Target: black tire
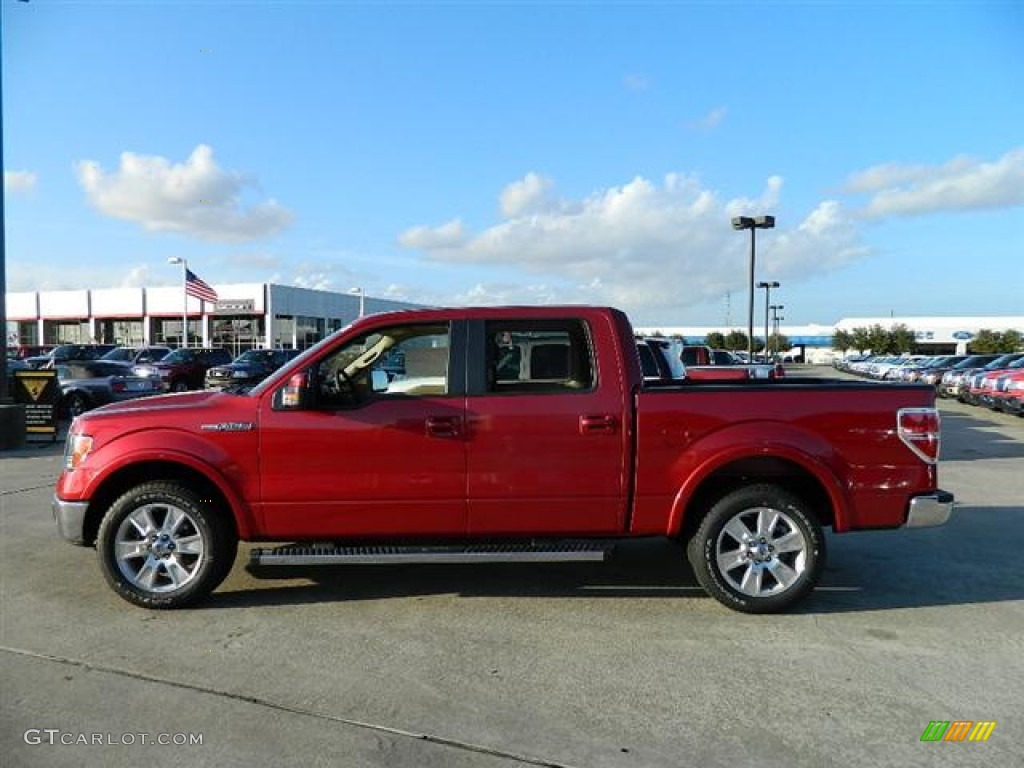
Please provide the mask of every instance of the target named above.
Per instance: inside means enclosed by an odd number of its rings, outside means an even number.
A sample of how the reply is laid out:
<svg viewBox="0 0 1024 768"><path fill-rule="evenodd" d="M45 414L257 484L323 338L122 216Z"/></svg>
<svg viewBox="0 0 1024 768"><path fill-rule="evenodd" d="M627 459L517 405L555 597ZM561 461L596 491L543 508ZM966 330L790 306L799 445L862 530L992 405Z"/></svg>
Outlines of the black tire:
<svg viewBox="0 0 1024 768"><path fill-rule="evenodd" d="M190 388L187 381L184 379L177 379L172 381L169 388L171 392L182 392L189 391Z"/></svg>
<svg viewBox="0 0 1024 768"><path fill-rule="evenodd" d="M771 613L785 610L800 601L814 588L824 568L826 553L824 533L816 517L800 498L774 485L760 484L739 489L724 496L711 507L687 545L687 556L699 583L714 598L729 608L746 613Z"/></svg>
<svg viewBox="0 0 1024 768"><path fill-rule="evenodd" d="M85 395L80 392L72 392L67 395L65 407L69 417L73 419L89 410L92 406L91 403Z"/></svg>
<svg viewBox="0 0 1024 768"><path fill-rule="evenodd" d="M104 577L117 594L133 604L147 608L170 609L185 607L203 599L219 586L231 569L237 550L237 537L223 510L218 510L180 483L171 481L153 481L136 486L117 499L101 521L97 537L97 550Z"/></svg>

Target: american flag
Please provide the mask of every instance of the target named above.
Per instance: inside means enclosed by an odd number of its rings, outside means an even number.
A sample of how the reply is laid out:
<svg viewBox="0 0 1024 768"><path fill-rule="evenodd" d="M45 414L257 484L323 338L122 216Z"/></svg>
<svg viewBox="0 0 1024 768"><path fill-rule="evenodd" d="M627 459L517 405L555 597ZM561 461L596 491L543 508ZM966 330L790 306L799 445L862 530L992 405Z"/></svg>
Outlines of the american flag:
<svg viewBox="0 0 1024 768"><path fill-rule="evenodd" d="M191 271L186 269L185 287L186 293L202 300L215 303L218 299L218 293L208 284Z"/></svg>

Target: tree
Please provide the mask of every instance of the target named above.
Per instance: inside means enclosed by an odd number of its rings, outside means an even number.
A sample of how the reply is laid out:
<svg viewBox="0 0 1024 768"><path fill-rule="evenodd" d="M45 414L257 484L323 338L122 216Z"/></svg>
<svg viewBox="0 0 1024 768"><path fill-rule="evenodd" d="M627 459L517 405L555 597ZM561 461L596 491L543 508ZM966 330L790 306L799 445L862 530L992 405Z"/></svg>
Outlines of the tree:
<svg viewBox="0 0 1024 768"><path fill-rule="evenodd" d="M914 331L910 329L907 325L901 323L893 326L890 330L890 350L899 354L906 354L912 352L916 345L916 337Z"/></svg>
<svg viewBox="0 0 1024 768"><path fill-rule="evenodd" d="M1024 351L1024 334L1016 330L1012 329L1003 332L1004 351L1011 352Z"/></svg>
<svg viewBox="0 0 1024 768"><path fill-rule="evenodd" d="M725 338L724 343L724 348L731 351L746 351L748 348L748 338L746 334L741 331L735 330L729 333Z"/></svg>
<svg viewBox="0 0 1024 768"><path fill-rule="evenodd" d="M875 324L868 329L868 334L869 346L874 354L895 354L897 350L895 348L893 336L890 331L879 324Z"/></svg>
<svg viewBox="0 0 1024 768"><path fill-rule="evenodd" d="M790 349L791 345L790 341L786 335L780 333L778 334L772 334L769 339L769 348L772 352L776 352L780 353Z"/></svg>
<svg viewBox="0 0 1024 768"><path fill-rule="evenodd" d="M976 354L985 354L998 353L1000 346L1000 334L989 329L981 329L968 344L969 352Z"/></svg>
<svg viewBox="0 0 1024 768"><path fill-rule="evenodd" d="M707 334L705 342L708 346L717 349L726 349L726 338L723 333L716 331Z"/></svg>
<svg viewBox="0 0 1024 768"><path fill-rule="evenodd" d="M831 344L833 348L841 351L845 355L848 349L855 348L855 344L853 335L843 330L837 330L833 335Z"/></svg>
<svg viewBox="0 0 1024 768"><path fill-rule="evenodd" d="M851 337L854 349L861 353L871 349L871 344L868 329L864 327L858 327L853 329Z"/></svg>
<svg viewBox="0 0 1024 768"><path fill-rule="evenodd" d="M977 354L1009 353L1021 350L1023 338L1020 332L1011 329L1004 332L993 331L988 329L981 329L968 346L970 352Z"/></svg>

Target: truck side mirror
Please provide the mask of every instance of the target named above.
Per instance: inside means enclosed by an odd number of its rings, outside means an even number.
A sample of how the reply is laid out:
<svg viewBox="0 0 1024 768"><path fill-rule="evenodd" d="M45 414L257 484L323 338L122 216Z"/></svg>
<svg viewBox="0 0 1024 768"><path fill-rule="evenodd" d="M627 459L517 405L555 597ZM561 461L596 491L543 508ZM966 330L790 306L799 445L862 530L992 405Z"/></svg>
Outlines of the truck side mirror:
<svg viewBox="0 0 1024 768"><path fill-rule="evenodd" d="M308 385L309 381L309 373L307 369L291 375L284 385L275 393L273 405L274 410L302 410L308 407L310 397Z"/></svg>

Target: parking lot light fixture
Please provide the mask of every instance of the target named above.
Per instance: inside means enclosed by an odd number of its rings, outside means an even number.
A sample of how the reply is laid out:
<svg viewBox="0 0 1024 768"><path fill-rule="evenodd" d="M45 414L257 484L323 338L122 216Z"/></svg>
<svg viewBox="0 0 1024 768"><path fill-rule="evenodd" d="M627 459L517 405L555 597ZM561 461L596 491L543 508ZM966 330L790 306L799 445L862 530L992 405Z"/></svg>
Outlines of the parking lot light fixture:
<svg viewBox="0 0 1024 768"><path fill-rule="evenodd" d="M753 324L755 281L755 259L756 245L755 230L775 228L775 216L762 215L754 217L738 216L731 219L732 227L736 230L750 230L749 284L748 321L748 354L751 360L753 359Z"/></svg>
<svg viewBox="0 0 1024 768"><path fill-rule="evenodd" d="M365 289L362 287L354 287L350 289L349 293L359 295L359 304L358 317L362 318L365 314Z"/></svg>
<svg viewBox="0 0 1024 768"><path fill-rule="evenodd" d="M778 352L778 338L780 334L780 322L785 319L777 313L784 309L784 305L771 305L773 336L774 343L773 348L773 352L777 354Z"/></svg>
<svg viewBox="0 0 1024 768"><path fill-rule="evenodd" d="M765 308L765 330L764 349L765 361L767 362L769 346L769 317L770 293L772 289L780 287L780 283L776 281L764 282L758 282L757 287L765 289L766 293Z"/></svg>

